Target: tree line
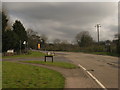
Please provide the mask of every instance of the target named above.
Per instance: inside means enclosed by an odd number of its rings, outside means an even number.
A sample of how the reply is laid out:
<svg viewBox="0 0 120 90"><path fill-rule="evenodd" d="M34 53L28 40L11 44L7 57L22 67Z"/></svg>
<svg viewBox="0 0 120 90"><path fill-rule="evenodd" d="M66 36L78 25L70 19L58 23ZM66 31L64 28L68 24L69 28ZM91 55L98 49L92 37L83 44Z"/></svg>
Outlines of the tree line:
<svg viewBox="0 0 120 90"><path fill-rule="evenodd" d="M55 43L50 44L45 48L48 50L63 51L68 51L83 52L90 52L88 53L93 52L107 52L114 53L118 53L119 49L120 51L119 46L120 46L119 43L120 37L117 37L120 35L118 34L115 35L114 40L110 41L110 40L101 41L98 43L99 42L94 41L92 37L88 31L82 31L80 32L76 35L75 40L76 43L73 44L66 41L65 40L63 41L59 39L55 39L54 42Z"/></svg>

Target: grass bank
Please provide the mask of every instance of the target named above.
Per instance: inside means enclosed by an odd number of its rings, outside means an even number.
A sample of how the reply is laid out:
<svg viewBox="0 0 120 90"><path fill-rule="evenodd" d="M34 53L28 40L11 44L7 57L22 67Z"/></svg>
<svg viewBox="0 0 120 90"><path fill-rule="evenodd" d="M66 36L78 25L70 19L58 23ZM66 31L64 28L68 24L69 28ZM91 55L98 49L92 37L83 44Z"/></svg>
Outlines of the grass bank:
<svg viewBox="0 0 120 90"><path fill-rule="evenodd" d="M59 73L53 70L48 69L40 67L29 65L20 64L12 62L3 61L3 70L2 75L3 73L2 86L4 88L64 88L64 77Z"/></svg>
<svg viewBox="0 0 120 90"><path fill-rule="evenodd" d="M29 63L38 64L47 65L59 67L70 69L78 68L79 67L75 65L70 63L64 62L52 62L54 63L47 61L48 62L40 61L20 61L22 62Z"/></svg>
<svg viewBox="0 0 120 90"><path fill-rule="evenodd" d="M2 61L1 61L0 62L0 89L2 89ZM0 57L0 61L1 59Z"/></svg>
<svg viewBox="0 0 120 90"><path fill-rule="evenodd" d="M11 56L4 56L1 58L27 58L36 57L40 57L45 56L45 54L41 52L34 51L30 51L29 54L24 54Z"/></svg>

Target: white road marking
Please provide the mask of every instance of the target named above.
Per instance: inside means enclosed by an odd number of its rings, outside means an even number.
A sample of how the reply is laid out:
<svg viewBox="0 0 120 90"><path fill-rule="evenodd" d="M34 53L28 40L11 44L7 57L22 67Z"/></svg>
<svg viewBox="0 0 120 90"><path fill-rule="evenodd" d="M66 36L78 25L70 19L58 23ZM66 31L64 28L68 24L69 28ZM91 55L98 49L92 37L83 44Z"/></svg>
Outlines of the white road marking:
<svg viewBox="0 0 120 90"><path fill-rule="evenodd" d="M82 66L79 64L78 66L80 67L87 72L87 74L91 76L91 78L93 78L96 82L98 84L105 90L107 90L105 86L94 76L88 71L86 71L86 69Z"/></svg>
<svg viewBox="0 0 120 90"><path fill-rule="evenodd" d="M82 68L82 69L86 71L86 69L82 66L79 64L78 66Z"/></svg>

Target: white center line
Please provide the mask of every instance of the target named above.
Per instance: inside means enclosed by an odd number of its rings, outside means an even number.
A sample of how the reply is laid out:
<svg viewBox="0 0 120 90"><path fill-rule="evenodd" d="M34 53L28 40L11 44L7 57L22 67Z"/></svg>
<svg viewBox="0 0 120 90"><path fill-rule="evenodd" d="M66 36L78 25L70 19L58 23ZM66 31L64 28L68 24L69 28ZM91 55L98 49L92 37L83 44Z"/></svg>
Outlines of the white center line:
<svg viewBox="0 0 120 90"><path fill-rule="evenodd" d="M80 67L85 71L86 71L88 75L92 77L91 78L95 80L97 84L98 84L105 90L107 90L105 86L94 76L88 71L87 72L86 69L84 67L79 64L78 66Z"/></svg>

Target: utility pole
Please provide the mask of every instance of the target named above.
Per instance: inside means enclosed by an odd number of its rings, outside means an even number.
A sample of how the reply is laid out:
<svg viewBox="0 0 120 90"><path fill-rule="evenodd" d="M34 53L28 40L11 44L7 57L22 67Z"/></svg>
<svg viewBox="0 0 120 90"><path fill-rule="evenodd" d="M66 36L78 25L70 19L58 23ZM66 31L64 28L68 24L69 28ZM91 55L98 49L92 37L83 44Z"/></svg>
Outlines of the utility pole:
<svg viewBox="0 0 120 90"><path fill-rule="evenodd" d="M98 45L99 43L99 32L101 25L99 24L98 23L95 27L97 28L98 38Z"/></svg>
<svg viewBox="0 0 120 90"><path fill-rule="evenodd" d="M27 54L28 52L28 40L27 42Z"/></svg>

